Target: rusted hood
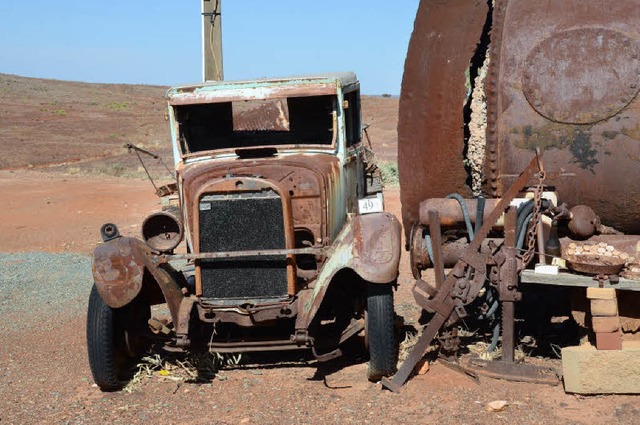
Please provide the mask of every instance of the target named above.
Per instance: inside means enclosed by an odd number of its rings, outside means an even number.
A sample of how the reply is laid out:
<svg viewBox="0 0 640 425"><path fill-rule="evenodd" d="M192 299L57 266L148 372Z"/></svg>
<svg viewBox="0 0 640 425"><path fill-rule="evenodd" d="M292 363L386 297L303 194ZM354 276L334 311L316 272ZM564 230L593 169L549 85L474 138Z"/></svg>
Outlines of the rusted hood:
<svg viewBox="0 0 640 425"><path fill-rule="evenodd" d="M329 213L327 207L327 199L335 193L338 185L340 163L337 157L327 154L315 153L317 154L302 154L255 159L210 160L186 165L179 170L182 183L183 199L194 200L185 206L187 223L192 225L195 215L194 206L201 189L215 180L248 177L262 179L276 187L283 198L290 200L294 227L303 227L312 232L316 239L329 237ZM188 225L193 238L193 226Z"/></svg>

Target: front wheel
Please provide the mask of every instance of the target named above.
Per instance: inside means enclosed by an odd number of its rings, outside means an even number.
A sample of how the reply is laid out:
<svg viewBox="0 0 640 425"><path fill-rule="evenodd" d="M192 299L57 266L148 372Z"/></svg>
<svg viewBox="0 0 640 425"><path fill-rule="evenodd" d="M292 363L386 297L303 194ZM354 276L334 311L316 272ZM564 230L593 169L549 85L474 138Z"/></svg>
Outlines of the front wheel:
<svg viewBox="0 0 640 425"><path fill-rule="evenodd" d="M132 367L139 358L143 350L139 341L143 327L150 314L150 309L139 297L130 304L124 307L116 309L110 307L103 301L94 284L89 299L87 321L87 341L89 365L95 382L102 391L115 391L123 388L130 379Z"/></svg>
<svg viewBox="0 0 640 425"><path fill-rule="evenodd" d="M393 289L391 284L379 284L367 283L367 308L365 326L366 339L369 351L368 379L371 381L378 381L384 376L390 376L396 371L397 353L395 341L394 326Z"/></svg>

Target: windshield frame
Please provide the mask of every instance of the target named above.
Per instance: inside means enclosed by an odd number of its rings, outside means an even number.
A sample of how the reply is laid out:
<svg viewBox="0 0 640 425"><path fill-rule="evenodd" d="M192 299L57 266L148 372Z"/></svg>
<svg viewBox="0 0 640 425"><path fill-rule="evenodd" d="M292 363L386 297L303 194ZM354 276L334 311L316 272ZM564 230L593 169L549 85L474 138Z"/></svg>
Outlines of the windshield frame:
<svg viewBox="0 0 640 425"><path fill-rule="evenodd" d="M283 96L280 91L277 96L273 96L265 98L239 98L227 95L216 98L216 102L174 103L170 102L169 109L169 118L171 122L172 134L174 149L174 154L179 154L180 159L185 160L196 157L207 156L213 157L226 156L230 157L237 156L235 151L242 150L247 150L267 148L274 148L279 152L283 151L310 150L328 152L335 152L338 146L340 126L339 127L340 110L340 97L336 91L336 86L332 86L332 90L327 93L328 90L319 90L314 93L310 94L308 90L302 91L295 91L296 96ZM268 144L243 147L228 147L200 150L193 152L189 152L185 150L185 144L182 140L180 124L177 119L177 110L180 106L217 103L224 103L229 102L232 98L236 101L259 100L285 100L294 97L304 97L325 96L329 94L332 98L331 107L332 134L330 143ZM291 90L287 90L288 94L292 94Z"/></svg>

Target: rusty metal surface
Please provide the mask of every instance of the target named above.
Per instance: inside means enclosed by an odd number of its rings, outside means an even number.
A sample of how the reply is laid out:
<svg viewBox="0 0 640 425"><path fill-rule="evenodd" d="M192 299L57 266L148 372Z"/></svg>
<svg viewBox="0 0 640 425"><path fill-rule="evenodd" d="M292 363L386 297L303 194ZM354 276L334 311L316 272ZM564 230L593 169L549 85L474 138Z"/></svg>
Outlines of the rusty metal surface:
<svg viewBox="0 0 640 425"><path fill-rule="evenodd" d="M292 298L286 301L270 304L252 307L246 306L228 306L212 305L203 300L199 300L197 306L198 316L202 322L217 323L217 322L234 323L242 327L251 327L280 319L296 317L298 304Z"/></svg>
<svg viewBox="0 0 640 425"><path fill-rule="evenodd" d="M241 81L226 81L210 82L174 87L168 90L166 96L170 105L189 105L202 103L221 102L239 100L277 98L315 95L336 94L338 87L348 88L357 87L358 83L355 74L347 72L275 79L264 79Z"/></svg>
<svg viewBox="0 0 640 425"><path fill-rule="evenodd" d="M413 274L415 279L421 278L421 271L433 267L433 265L428 255L424 238L415 238L416 242L411 244L410 248L409 259ZM447 240L442 246L442 260L445 268L452 268L468 247L469 243L467 237ZM487 238L483 242L480 248L481 253L489 255L492 251L491 245L500 243L503 239Z"/></svg>
<svg viewBox="0 0 640 425"><path fill-rule="evenodd" d="M304 155L300 154L279 158L225 160L191 164L179 169L179 175L183 185L183 199L192 200L184 204L190 235L191 244L194 253L200 253L199 245L199 207L200 197L209 193L239 193L245 191L257 191L267 188L275 190L281 197L283 206L286 248L290 250L304 247L295 247L295 230L308 232L315 244L330 244L332 240L333 227L340 225L342 221L337 215L341 200L337 199L340 170L338 157L330 155ZM292 295L296 293L296 265L293 254L287 254L288 292ZM199 266L196 270L196 293L200 295L202 286Z"/></svg>
<svg viewBox="0 0 640 425"><path fill-rule="evenodd" d="M637 83L640 72L640 49L636 41L617 31L600 28L579 28L558 32L540 41L528 54L523 68L523 91L529 103L538 113L552 121L570 124L591 124L611 117L617 114L631 102L640 88Z"/></svg>
<svg viewBox="0 0 640 425"><path fill-rule="evenodd" d="M376 213L353 217L353 230L350 235L353 239L349 243L348 238L344 241L350 245L352 258L346 264L367 281L374 283L388 283L394 281L398 274L398 266L400 257L401 235L401 227L399 221L390 213Z"/></svg>
<svg viewBox="0 0 640 425"><path fill-rule="evenodd" d="M254 256L267 256L293 254L291 255L310 254L321 255L327 251L327 248L323 247L311 247L307 248L282 249L260 250L229 251L225 252L213 252L189 254L165 254L160 257L168 261L173 260L184 260L207 259L230 258L236 258Z"/></svg>
<svg viewBox="0 0 640 425"><path fill-rule="evenodd" d="M119 237L99 245L94 251L92 266L96 287L104 301L112 308L119 308L131 302L140 291L144 282L144 273L145 269L149 272L159 287L170 311L174 324L177 320L179 307L183 297L181 288L174 278L176 272L169 264L158 260L144 243L138 239L126 237Z"/></svg>
<svg viewBox="0 0 640 425"><path fill-rule="evenodd" d="M502 253L505 256L499 268L498 294L502 309L502 361L511 363L514 361L515 351L515 301L520 299L521 295L517 290L518 284L518 260L516 257L516 232L517 210L515 207L510 207L507 211L505 219L505 233L504 248Z"/></svg>
<svg viewBox="0 0 640 425"><path fill-rule="evenodd" d="M314 318L321 305L327 290L337 272L345 268L350 268L366 281L382 284L392 284L398 276L398 267L400 259L401 241L401 227L399 221L390 213L374 213L355 217L348 222L326 255L327 260L323 265L315 282L312 291L301 295L302 308L296 320L296 329L306 329Z"/></svg>
<svg viewBox="0 0 640 425"><path fill-rule="evenodd" d="M148 246L157 251L162 252L171 251L177 247L182 240L184 235L184 229L179 211L175 211L164 210L152 214L146 217L141 227L142 232L142 236Z"/></svg>
<svg viewBox="0 0 640 425"><path fill-rule="evenodd" d="M408 244L410 268L413 276L415 280L421 279L421 271L427 269L431 264L431 263L428 253L426 242L424 238L425 226L419 225L416 222L413 226Z"/></svg>
<svg viewBox="0 0 640 425"><path fill-rule="evenodd" d="M637 184L640 168L640 103L637 94L640 84L640 1L604 2L597 0L577 0L540 3L532 0L497 0L494 10L490 49L491 61L486 83L488 120L486 170L488 192L495 196L500 196L527 162L530 150L536 147L546 150L545 161L550 177L546 183L557 188L559 199L571 205L584 204L594 209L604 224L629 233L640 233L640 220L636 219L640 206L640 191Z"/></svg>
<svg viewBox="0 0 640 425"><path fill-rule="evenodd" d="M492 15L492 26L490 34L491 44L489 51L489 63L487 73L484 84L486 99L486 108L487 120L485 150L485 168L484 173L486 178L484 191L492 197L498 197L498 119L499 78L498 78L500 66L502 38L504 26L505 11L509 0L495 0Z"/></svg>
<svg viewBox="0 0 640 425"><path fill-rule="evenodd" d="M280 350L314 347L314 335L307 329L323 301L327 289L336 273L346 268L352 269L364 279L374 283L393 284L397 276L400 253L401 226L396 218L386 212L358 216L358 201L365 193L364 176L359 173L366 163L358 129L347 134L343 99L356 100L358 85L352 73L311 78L209 83L170 89L168 96L178 186L188 245L192 252L186 255L158 254L153 260L163 263L178 259L195 260L195 292L180 300L175 318L175 346L183 348L191 345L190 321L197 316L202 323L233 323L244 329L285 319L290 323L296 318L291 340L270 340L259 332L213 338L209 347L220 352ZM188 153L176 117L182 106L254 99L267 99L331 94L335 100L331 109L335 136L329 145L266 145L250 149L223 149ZM204 252L200 245L200 200L204 197L234 197L266 190L282 201L285 241L280 249L270 250L224 251L224 246L218 247L221 252ZM277 254L286 254L288 291L267 299L202 299L202 273L198 260ZM258 115L262 118L276 118L275 109L263 109L241 116L237 123L241 131L250 131ZM361 330L364 324L356 320L343 331L340 342ZM339 350L320 354L318 358L326 359L339 355ZM356 305L353 315L361 314ZM348 112L360 112L352 107Z"/></svg>
<svg viewBox="0 0 640 425"><path fill-rule="evenodd" d="M258 176L277 188L290 205L294 228L309 230L315 241L331 243L332 226L340 219L335 216L335 203L332 199L330 208L328 199L335 195L340 176L339 159L331 155L301 155L278 158L231 160L197 163L179 168L178 173L182 182L183 198L193 200L204 185L229 175L241 177ZM185 203L187 223L194 223L197 205L190 203ZM190 241L195 241L197 237L189 225ZM233 191L235 187L227 188Z"/></svg>
<svg viewBox="0 0 640 425"><path fill-rule="evenodd" d="M208 344L210 351L218 353L237 353L254 352L275 351L298 350L306 348L289 340L267 340L263 341L249 341L209 342Z"/></svg>
<svg viewBox="0 0 640 425"><path fill-rule="evenodd" d="M519 364L511 362L497 361L490 361L476 358L472 358L462 362L461 366L466 371L470 371L476 374L486 376L493 378L519 382L526 382L550 385L554 386L559 384L560 380L558 372L552 368L539 366L528 364Z"/></svg>
<svg viewBox="0 0 640 425"><path fill-rule="evenodd" d="M482 31L488 11L486 1L455 0L451 1L422 0L418 9L405 63L399 108L398 141L398 161L402 208L402 219L407 240L412 225L418 218L418 204L425 199L444 196L453 192L469 195L471 190L466 186L467 174L463 165L464 153L464 123L463 108L467 94L465 73L469 67Z"/></svg>
<svg viewBox="0 0 640 425"><path fill-rule="evenodd" d="M113 308L120 308L132 301L140 291L143 281L144 263L141 257L148 248L138 239L120 237L98 245L93 252L92 267L95 284L100 295L107 305Z"/></svg>
<svg viewBox="0 0 640 425"><path fill-rule="evenodd" d="M430 210L428 214L430 223L429 230L432 240L433 258L435 277L435 286L437 290L441 287L445 277L444 272L444 264L442 256L442 236L439 215L438 211Z"/></svg>
<svg viewBox="0 0 640 425"><path fill-rule="evenodd" d="M433 210L438 211L441 225L445 227L464 226L464 217L460 205L457 200L445 198L432 198L424 200L420 203L419 212L419 223L425 225L429 225L429 211ZM472 224L476 222L476 212L478 201L477 199L464 199L465 203L469 212L469 218ZM498 203L500 199L485 199L484 216L488 216L493 210Z"/></svg>
<svg viewBox="0 0 640 425"><path fill-rule="evenodd" d="M594 235L600 226L600 222L599 218L593 210L592 208L584 205L577 205L570 210L570 220L568 224L568 228L571 233L581 239L585 239Z"/></svg>
<svg viewBox="0 0 640 425"><path fill-rule="evenodd" d="M625 267L625 260L620 258L606 257L597 257L590 255L573 255L566 258L567 266L572 270L581 273L593 275L617 275Z"/></svg>

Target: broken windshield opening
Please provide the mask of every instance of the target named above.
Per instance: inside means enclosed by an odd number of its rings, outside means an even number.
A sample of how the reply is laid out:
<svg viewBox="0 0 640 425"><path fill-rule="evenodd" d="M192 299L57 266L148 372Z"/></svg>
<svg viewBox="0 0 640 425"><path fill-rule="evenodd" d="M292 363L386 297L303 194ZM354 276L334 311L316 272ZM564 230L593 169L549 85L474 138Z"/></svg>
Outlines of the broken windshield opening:
<svg viewBox="0 0 640 425"><path fill-rule="evenodd" d="M175 108L179 129L181 147L184 154L206 151L226 149L236 149L266 146L301 145L331 145L334 138L336 95L317 96L256 100L250 100L177 106Z"/></svg>

